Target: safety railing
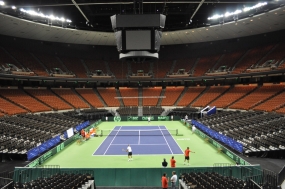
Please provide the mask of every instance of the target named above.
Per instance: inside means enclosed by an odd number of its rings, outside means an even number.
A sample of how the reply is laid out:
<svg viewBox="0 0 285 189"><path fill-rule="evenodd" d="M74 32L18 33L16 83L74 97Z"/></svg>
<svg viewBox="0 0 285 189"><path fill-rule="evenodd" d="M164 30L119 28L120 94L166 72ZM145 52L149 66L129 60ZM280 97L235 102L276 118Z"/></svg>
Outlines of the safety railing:
<svg viewBox="0 0 285 189"><path fill-rule="evenodd" d="M12 179L0 177L0 189L12 189L13 181Z"/></svg>
<svg viewBox="0 0 285 189"><path fill-rule="evenodd" d="M278 174L278 185L280 185L284 182L285 178L285 165Z"/></svg>

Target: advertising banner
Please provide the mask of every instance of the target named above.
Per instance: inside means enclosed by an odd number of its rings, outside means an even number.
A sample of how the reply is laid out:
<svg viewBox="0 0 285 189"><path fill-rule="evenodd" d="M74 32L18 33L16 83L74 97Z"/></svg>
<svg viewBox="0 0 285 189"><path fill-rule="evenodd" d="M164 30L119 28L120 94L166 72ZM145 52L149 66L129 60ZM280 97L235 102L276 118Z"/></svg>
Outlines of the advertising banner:
<svg viewBox="0 0 285 189"><path fill-rule="evenodd" d="M54 138L47 141L39 146L32 149L27 153L28 157L28 158L32 159L40 154L39 152L41 151L43 152L49 149L51 144L55 144L53 146L54 146L56 146L47 152L27 165L29 167L35 167L42 164L43 163L48 159L58 153L71 143L78 138L79 134L78 133L74 135L60 144L60 136L58 136ZM95 127L101 123L101 120L98 121L89 126L89 121L85 122L83 124L79 124L81 128L90 129L91 127ZM56 144L58 144L60 145L57 145L57 147Z"/></svg>
<svg viewBox="0 0 285 189"><path fill-rule="evenodd" d="M55 146L60 142L60 137L59 135L51 139L49 139L49 140L34 148L29 150L27 153L27 159L30 160L41 154Z"/></svg>
<svg viewBox="0 0 285 189"><path fill-rule="evenodd" d="M218 140L234 149L239 152L242 153L243 153L243 145L240 143L236 141L230 137L224 135L217 132L206 126L201 123L198 122L194 120L191 120L192 124L194 125L202 131L206 133L213 138Z"/></svg>
<svg viewBox="0 0 285 189"><path fill-rule="evenodd" d="M72 142L77 138L79 134L77 134L75 135L62 143L48 151L48 152L45 153L41 156L26 166L31 167L35 167L42 164L43 163L48 159L59 152L64 149L64 147L71 143Z"/></svg>
<svg viewBox="0 0 285 189"><path fill-rule="evenodd" d="M108 121L120 122L121 121L148 121L148 118L150 117L150 121L171 121L171 116L115 116L116 117L108 117ZM180 120L180 117L178 116L172 116L173 120L178 121L176 120ZM102 118L102 121L106 121L106 118Z"/></svg>
<svg viewBox="0 0 285 189"><path fill-rule="evenodd" d="M214 146L222 152L232 159L240 165L250 165L250 164L238 156L234 153L229 150L225 147L208 136L199 130L198 129L195 131L197 135L198 135L202 138L205 139Z"/></svg>

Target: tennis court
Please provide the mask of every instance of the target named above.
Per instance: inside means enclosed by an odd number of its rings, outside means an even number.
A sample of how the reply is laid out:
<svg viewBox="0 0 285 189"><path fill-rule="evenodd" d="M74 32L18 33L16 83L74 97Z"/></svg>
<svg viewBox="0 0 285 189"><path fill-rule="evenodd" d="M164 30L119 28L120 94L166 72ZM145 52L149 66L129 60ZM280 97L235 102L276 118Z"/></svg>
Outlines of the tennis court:
<svg viewBox="0 0 285 189"><path fill-rule="evenodd" d="M166 155L171 154L183 154L183 152L172 136L178 134L178 130L169 130L164 126L116 126L113 130L107 131L109 130L102 130L102 135L107 132L107 137L95 152L93 155L126 155L125 148L126 150L127 145L131 145L132 149L134 155L155 155L162 154Z"/></svg>
<svg viewBox="0 0 285 189"><path fill-rule="evenodd" d="M188 128L178 121L152 121L150 125L146 122L123 121L119 122L104 122L99 125L99 134L103 131L103 136L89 138L89 140L80 144L75 142L65 147L58 153L54 156L50 157L43 165L58 165L63 168L110 168L156 168L161 167L161 163L165 157L168 162L173 155L177 161L176 166L179 167L185 167L184 163L184 155L183 153L172 155L171 153L167 154L158 154L155 149L152 153L154 154L148 154L142 155L136 151L138 151L135 145L127 140L119 141L116 136L112 144L123 144L123 148L126 149L128 143L130 143L134 153L133 157L134 161L128 162L127 152L122 152L122 147L121 146L117 148L122 154L116 155L93 155L106 140L113 139L114 131L118 130L118 126L123 126L123 128L128 129L141 130L142 126L146 130L152 130L158 126L162 129L165 128L170 132L169 136L180 146L176 148L183 151L188 147L196 153L191 154L191 159L190 161L191 167L206 166L213 166L214 163L228 163L235 164L235 162L224 154L218 152L218 150L207 142L202 139L197 135L192 133ZM159 144L160 139L156 140L156 138L162 138L164 137L155 133L155 136L148 136L146 142L150 144ZM121 138L125 137L131 139L127 136L131 134L124 134ZM137 142L139 136L135 136L136 141ZM174 134L178 129L178 135ZM167 143L171 141L167 139ZM110 145L110 142L105 144ZM167 153L166 150L162 153ZM150 145L144 149L147 149ZM116 143L114 142L116 138Z"/></svg>

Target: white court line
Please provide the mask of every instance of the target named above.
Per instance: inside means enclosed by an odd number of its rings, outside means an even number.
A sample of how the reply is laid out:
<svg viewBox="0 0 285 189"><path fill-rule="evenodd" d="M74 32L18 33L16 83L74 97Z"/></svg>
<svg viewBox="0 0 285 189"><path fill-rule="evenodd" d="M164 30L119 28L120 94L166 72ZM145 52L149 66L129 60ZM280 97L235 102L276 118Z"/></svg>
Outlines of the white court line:
<svg viewBox="0 0 285 189"><path fill-rule="evenodd" d="M162 135L166 142L171 152L171 154L173 154L172 150L168 143L168 142L165 137L160 127L161 126L158 126L162 134Z"/></svg>
<svg viewBox="0 0 285 189"><path fill-rule="evenodd" d="M105 138L97 148L93 153L92 156L97 156L93 154L95 154L95 153L99 148L105 141L108 137L105 137ZM114 128L113 129L114 131Z"/></svg>
<svg viewBox="0 0 285 189"><path fill-rule="evenodd" d="M105 155L112 143L116 137L120 130L122 126L121 126L119 130L117 132L113 139L110 143L108 147L104 153L103 155Z"/></svg>
<svg viewBox="0 0 285 189"><path fill-rule="evenodd" d="M129 144L132 145L143 145L141 146L148 145L168 145L164 143L165 144ZM127 144L111 144L114 145L129 145Z"/></svg>
<svg viewBox="0 0 285 189"><path fill-rule="evenodd" d="M124 155L107 155L105 154L108 149L105 152L103 155L94 155L95 153L98 149L105 141L108 138L109 134L101 143L98 147L93 153L92 156L126 156ZM150 145L148 146L155 145L168 145L168 147L169 147L172 154L173 154L173 153L166 139L166 144L129 144L132 145L147 145L145 146ZM173 137L174 136L171 136L172 138L180 149L182 153L177 154L175 155L179 155L183 154L183 151L176 141ZM108 148L110 147L110 145L127 145L125 144L112 144L113 141L115 137L114 137L109 146ZM168 154L141 154L144 155L170 155ZM124 126L119 126L119 125L115 127L120 127L120 128L117 132L119 132L119 130L124 131L129 131L127 130L121 130L121 129ZM161 129L159 125L152 125L154 127L158 127L161 131ZM162 132L162 136L164 137L165 140L165 137ZM164 129L168 129L164 126L161 127L164 127ZM145 125L140 125L143 126L147 126ZM113 129L114 131L114 128Z"/></svg>
<svg viewBox="0 0 285 189"><path fill-rule="evenodd" d="M159 156L157 155L166 156L170 155L168 154L134 154L132 155L141 156ZM126 156L124 155L95 155L98 156ZM172 154L175 155L180 155L184 157L184 154L182 153L178 154Z"/></svg>
<svg viewBox="0 0 285 189"><path fill-rule="evenodd" d="M180 149L183 154L184 154L184 152L181 148L179 144L177 142L172 135L170 135L176 144ZM164 127L166 128L165 125Z"/></svg>

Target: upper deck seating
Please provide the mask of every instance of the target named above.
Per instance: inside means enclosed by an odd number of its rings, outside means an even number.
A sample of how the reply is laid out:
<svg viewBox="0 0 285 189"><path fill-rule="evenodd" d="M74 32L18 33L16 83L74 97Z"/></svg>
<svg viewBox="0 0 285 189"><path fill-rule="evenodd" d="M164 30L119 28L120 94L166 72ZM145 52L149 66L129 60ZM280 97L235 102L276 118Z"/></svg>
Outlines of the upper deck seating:
<svg viewBox="0 0 285 189"><path fill-rule="evenodd" d="M143 106L156 106L158 102L161 92L162 89L160 87L156 87L154 88L143 88L143 97L142 102L143 100Z"/></svg>
<svg viewBox="0 0 285 189"><path fill-rule="evenodd" d="M65 100L69 103L76 108L89 108L89 106L82 100L70 89L52 89L55 93Z"/></svg>
<svg viewBox="0 0 285 189"><path fill-rule="evenodd" d="M192 106L200 107L204 107L208 105L212 101L228 89L229 89L230 86L211 86L209 90L204 93L199 99L192 104Z"/></svg>
<svg viewBox="0 0 285 189"><path fill-rule="evenodd" d="M109 107L119 107L120 105L120 103L117 97L116 90L115 88L98 88L98 91L101 96L106 103Z"/></svg>
<svg viewBox="0 0 285 189"><path fill-rule="evenodd" d="M176 101L181 94L182 90L183 92L184 87L166 87L165 92L165 98L163 98L161 102L161 106L173 106Z"/></svg>
<svg viewBox="0 0 285 189"><path fill-rule="evenodd" d="M138 106L138 89L136 88L120 88L120 91L122 98L123 101L125 106Z"/></svg>

